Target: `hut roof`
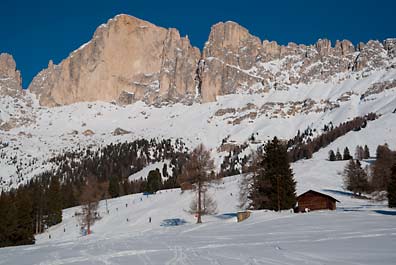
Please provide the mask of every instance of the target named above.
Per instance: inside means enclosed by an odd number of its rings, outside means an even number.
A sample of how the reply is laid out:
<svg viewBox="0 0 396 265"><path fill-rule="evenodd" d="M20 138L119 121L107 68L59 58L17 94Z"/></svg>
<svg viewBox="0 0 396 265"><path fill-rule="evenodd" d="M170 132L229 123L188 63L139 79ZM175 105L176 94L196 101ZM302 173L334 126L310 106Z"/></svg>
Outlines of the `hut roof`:
<svg viewBox="0 0 396 265"><path fill-rule="evenodd" d="M309 190L301 194L297 197L297 199L309 193L311 193L321 196L328 198L335 201L339 202L341 201L339 201L333 197L329 195L322 193L312 190Z"/></svg>

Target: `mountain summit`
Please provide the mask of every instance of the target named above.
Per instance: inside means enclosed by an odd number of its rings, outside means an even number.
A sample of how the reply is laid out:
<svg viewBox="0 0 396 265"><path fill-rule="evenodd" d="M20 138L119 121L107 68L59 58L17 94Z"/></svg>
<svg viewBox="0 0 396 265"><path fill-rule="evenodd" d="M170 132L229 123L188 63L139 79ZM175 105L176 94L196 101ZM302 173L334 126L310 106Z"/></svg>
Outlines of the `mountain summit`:
<svg viewBox="0 0 396 265"><path fill-rule="evenodd" d="M165 29L131 16L119 15L97 29L91 41L85 44L75 51L58 65L54 65L50 62L48 68L40 72L33 80L29 87L32 92L38 95L41 104L48 106L63 105L83 101L94 101L98 100L107 101L119 100L123 103L131 103L137 100L143 100L152 103L158 100L174 99L180 96L186 97L195 93L195 70L200 54L198 49L191 46L188 38L182 38L176 29Z"/></svg>
<svg viewBox="0 0 396 265"><path fill-rule="evenodd" d="M388 67L395 67L393 60L396 54L396 39L389 39L382 42L372 41L361 43L356 47L347 40L336 42L333 48L329 40L320 40L314 45L299 45L292 43L282 47L275 42L263 41L250 34L248 30L234 22L221 22L212 26L210 34L202 52L190 44L188 37L181 37L176 29L166 29L128 15L119 15L98 27L91 40L73 52L57 66L50 61L48 68L43 70L34 78L29 87L30 91L37 95L41 105L48 106L64 105L85 101L116 101L122 104L128 104L141 100L149 104L161 104L181 102L189 104L195 101L209 102L215 101L217 96L238 93L259 93L275 89L287 89L290 85L307 84L316 80L347 79L350 72L358 72L362 75L368 75L371 70Z"/></svg>

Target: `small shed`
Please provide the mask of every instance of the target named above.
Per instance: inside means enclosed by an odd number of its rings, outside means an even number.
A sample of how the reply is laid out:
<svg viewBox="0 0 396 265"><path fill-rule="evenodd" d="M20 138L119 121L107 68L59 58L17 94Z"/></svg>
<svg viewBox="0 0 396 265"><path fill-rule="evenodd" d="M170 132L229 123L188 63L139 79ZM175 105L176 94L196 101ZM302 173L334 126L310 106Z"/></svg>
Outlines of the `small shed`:
<svg viewBox="0 0 396 265"><path fill-rule="evenodd" d="M321 193L313 190L310 190L302 194L297 197L297 212L302 212L318 210L335 210L336 208L336 202L340 202L338 200L326 194Z"/></svg>
<svg viewBox="0 0 396 265"><path fill-rule="evenodd" d="M193 185L191 183L187 182L184 182L180 184L181 190L183 191L187 190L191 190L193 189Z"/></svg>

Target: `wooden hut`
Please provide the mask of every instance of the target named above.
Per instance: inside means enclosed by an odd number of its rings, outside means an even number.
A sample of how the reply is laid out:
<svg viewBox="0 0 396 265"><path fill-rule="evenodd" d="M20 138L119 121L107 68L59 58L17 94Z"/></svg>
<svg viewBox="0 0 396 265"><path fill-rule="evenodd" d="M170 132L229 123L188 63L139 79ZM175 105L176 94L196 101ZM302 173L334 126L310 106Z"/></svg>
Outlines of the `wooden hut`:
<svg viewBox="0 0 396 265"><path fill-rule="evenodd" d="M187 190L191 190L193 189L193 185L191 183L187 182L184 182L180 184L181 190L183 191Z"/></svg>
<svg viewBox="0 0 396 265"><path fill-rule="evenodd" d="M335 210L336 208L336 202L340 202L338 200L330 196L313 190L310 190L302 194L297 197L297 209L295 209L299 212L302 212L318 210Z"/></svg>

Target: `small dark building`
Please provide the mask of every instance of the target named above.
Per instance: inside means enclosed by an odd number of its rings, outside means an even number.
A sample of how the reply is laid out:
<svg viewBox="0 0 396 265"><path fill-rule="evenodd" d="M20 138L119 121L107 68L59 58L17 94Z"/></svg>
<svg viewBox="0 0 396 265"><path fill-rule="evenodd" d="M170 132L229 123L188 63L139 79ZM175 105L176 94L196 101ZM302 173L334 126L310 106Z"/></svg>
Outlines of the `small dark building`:
<svg viewBox="0 0 396 265"><path fill-rule="evenodd" d="M318 210L335 210L336 208L336 202L340 202L334 198L330 196L313 190L310 190L302 194L297 197L297 204L296 211L298 212L302 212Z"/></svg>

